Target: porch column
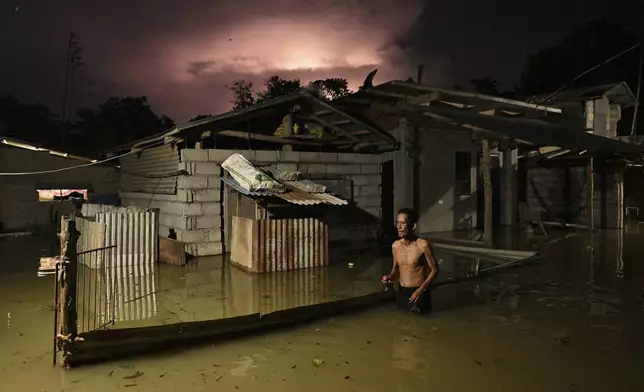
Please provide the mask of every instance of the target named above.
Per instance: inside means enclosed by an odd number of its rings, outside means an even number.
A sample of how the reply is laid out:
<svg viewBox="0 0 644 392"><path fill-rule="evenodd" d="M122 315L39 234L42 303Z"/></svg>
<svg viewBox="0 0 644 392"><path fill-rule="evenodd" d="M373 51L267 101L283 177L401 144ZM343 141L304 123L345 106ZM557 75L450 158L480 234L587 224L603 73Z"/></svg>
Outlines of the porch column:
<svg viewBox="0 0 644 392"><path fill-rule="evenodd" d="M514 226L517 222L517 212L518 208L517 195L517 178L518 150L515 148L507 147L500 150L501 158L500 162L501 170L501 186L500 203L501 209L500 214L501 226Z"/></svg>
<svg viewBox="0 0 644 392"><path fill-rule="evenodd" d="M394 167L394 215L402 207L412 208L414 201L414 163L412 158L407 154L408 144L413 136L413 127L406 118L401 117L399 120L399 126L396 130L395 136L401 144L401 149L393 153Z"/></svg>

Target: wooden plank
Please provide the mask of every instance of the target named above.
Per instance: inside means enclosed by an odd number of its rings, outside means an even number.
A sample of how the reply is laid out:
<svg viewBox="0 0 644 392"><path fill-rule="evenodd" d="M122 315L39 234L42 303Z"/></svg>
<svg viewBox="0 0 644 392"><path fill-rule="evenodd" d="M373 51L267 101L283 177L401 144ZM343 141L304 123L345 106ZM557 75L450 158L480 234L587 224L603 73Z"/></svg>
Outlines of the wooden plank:
<svg viewBox="0 0 644 392"><path fill-rule="evenodd" d="M492 217L493 219L492 210L493 206L492 199L491 167L490 144L490 140L484 137L482 144L483 155L481 163L483 174L484 198L484 239L486 246L493 246L493 226Z"/></svg>
<svg viewBox="0 0 644 392"><path fill-rule="evenodd" d="M184 250L184 245L182 242L172 239L166 237L160 236L159 239L159 261L163 263L180 266L184 266L186 263L186 258Z"/></svg>

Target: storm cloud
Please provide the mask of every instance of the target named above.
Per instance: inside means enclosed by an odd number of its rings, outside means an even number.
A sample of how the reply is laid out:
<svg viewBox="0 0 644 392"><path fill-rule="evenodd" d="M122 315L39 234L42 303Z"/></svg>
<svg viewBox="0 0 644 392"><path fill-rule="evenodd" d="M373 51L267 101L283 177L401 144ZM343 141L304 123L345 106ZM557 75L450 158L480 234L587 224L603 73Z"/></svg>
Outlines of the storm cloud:
<svg viewBox="0 0 644 392"><path fill-rule="evenodd" d="M110 95L146 95L157 111L165 113L181 121L199 113L213 113L230 109L230 92L225 86L240 78L251 81L260 88L265 77L276 74L286 78L298 77L304 82L319 78L346 77L352 88L356 89L371 70L379 68L377 82L414 75L417 64L397 42L415 23L424 8L421 0L314 0L310 1L282 0L267 2L256 0L221 2L198 0L83 1L79 0L43 1L21 1L18 9L11 7L2 10L2 20L11 32L0 43L4 52L10 51L17 54L1 66L3 73L17 75L7 80L9 90L26 99L44 101L55 109L62 93L66 41L72 30L80 37L86 65L76 78L77 104L94 104ZM442 83L449 79L447 58L437 52L425 60L429 80Z"/></svg>

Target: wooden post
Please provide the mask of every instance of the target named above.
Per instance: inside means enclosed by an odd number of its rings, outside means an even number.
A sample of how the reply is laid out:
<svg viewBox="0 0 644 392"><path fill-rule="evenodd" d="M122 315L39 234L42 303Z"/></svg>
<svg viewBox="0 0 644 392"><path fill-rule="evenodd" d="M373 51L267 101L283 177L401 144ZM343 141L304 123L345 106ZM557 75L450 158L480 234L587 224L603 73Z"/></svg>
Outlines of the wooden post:
<svg viewBox="0 0 644 392"><path fill-rule="evenodd" d="M294 135L293 134L293 117L290 113L283 117L282 128L282 133L283 131L282 137L286 137ZM292 151L292 145L286 144L282 147L283 152L284 151Z"/></svg>
<svg viewBox="0 0 644 392"><path fill-rule="evenodd" d="M72 346L77 336L76 290L77 276L77 263L78 265L76 245L80 234L76 229L76 222L66 217L61 217L61 224L60 240L61 248L61 259L60 272L57 277L59 288L60 297L59 302L59 325L58 332L59 346L63 351L63 366L67 366L69 356L72 355Z"/></svg>
<svg viewBox="0 0 644 392"><path fill-rule="evenodd" d="M484 198L484 239L486 246L491 247L493 246L492 207L493 209L492 196L491 170L490 141L486 137L482 141L482 150L483 154L481 163L483 174Z"/></svg>
<svg viewBox="0 0 644 392"><path fill-rule="evenodd" d="M589 226L591 231L595 229L594 210L594 187L595 189L594 180L594 159L592 156L589 158L588 173L589 195L588 194L589 199L587 205L589 209Z"/></svg>

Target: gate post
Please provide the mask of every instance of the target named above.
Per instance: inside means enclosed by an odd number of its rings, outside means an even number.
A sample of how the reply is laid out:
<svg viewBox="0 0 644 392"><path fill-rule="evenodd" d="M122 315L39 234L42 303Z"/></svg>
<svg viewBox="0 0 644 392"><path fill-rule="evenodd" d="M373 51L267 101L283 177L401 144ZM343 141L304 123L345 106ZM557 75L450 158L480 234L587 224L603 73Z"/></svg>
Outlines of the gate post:
<svg viewBox="0 0 644 392"><path fill-rule="evenodd" d="M67 368L69 358L73 351L73 344L77 336L77 309L76 305L77 301L76 295L77 289L77 243L80 233L76 229L76 222L72 219L63 216L61 219L61 230L59 235L61 248L61 253L59 273L56 277L60 295L59 302L59 309L60 313L57 338L58 342L58 348L63 351L63 366Z"/></svg>

